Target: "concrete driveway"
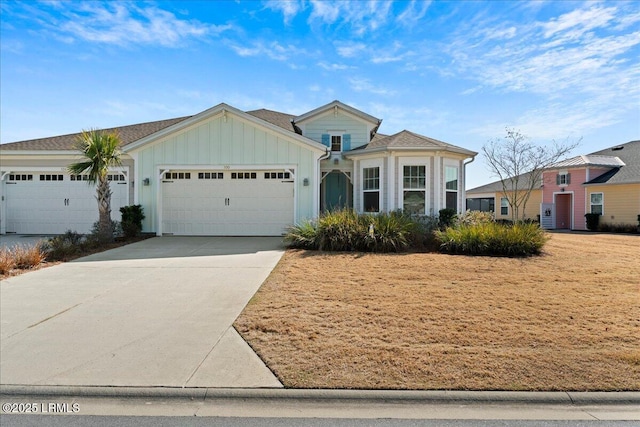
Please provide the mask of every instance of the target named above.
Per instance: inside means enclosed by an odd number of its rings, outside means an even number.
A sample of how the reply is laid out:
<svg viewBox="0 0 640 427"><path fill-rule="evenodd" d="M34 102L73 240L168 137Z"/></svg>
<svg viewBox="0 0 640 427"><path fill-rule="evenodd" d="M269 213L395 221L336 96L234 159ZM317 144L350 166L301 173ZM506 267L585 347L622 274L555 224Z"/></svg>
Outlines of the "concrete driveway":
<svg viewBox="0 0 640 427"><path fill-rule="evenodd" d="M0 384L201 387L282 387L280 383L231 326L233 322L283 255L280 238L157 237L123 247L8 279L0 282Z"/></svg>

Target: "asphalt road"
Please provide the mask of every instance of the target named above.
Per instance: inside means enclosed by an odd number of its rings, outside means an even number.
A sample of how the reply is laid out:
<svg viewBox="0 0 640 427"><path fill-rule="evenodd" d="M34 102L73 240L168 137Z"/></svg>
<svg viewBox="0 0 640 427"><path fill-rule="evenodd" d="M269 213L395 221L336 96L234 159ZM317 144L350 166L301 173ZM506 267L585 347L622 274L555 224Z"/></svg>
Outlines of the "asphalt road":
<svg viewBox="0 0 640 427"><path fill-rule="evenodd" d="M383 419L308 418L252 418L230 417L165 417L111 416L62 416L40 415L1 415L0 424L4 427L25 427L29 426L66 427L86 426L97 427L109 426L126 427L133 426L142 427L185 426L202 426L247 427L251 426L272 427L292 427L296 426L315 427L448 427L600 427L634 427L638 425L636 421L587 421L565 420L548 421L542 420L463 420Z"/></svg>

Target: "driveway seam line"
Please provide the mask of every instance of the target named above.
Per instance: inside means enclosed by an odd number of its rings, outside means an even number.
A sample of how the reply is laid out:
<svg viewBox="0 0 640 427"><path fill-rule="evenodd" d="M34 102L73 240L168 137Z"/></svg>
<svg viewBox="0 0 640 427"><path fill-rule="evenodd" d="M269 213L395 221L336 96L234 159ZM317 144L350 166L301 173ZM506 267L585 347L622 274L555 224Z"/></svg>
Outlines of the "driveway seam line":
<svg viewBox="0 0 640 427"><path fill-rule="evenodd" d="M213 351L215 348L219 343L222 338L228 331L230 327L227 327L223 332L218 338L214 344L197 366L192 372L183 385L183 388L186 388L188 383L204 363L205 361Z"/></svg>

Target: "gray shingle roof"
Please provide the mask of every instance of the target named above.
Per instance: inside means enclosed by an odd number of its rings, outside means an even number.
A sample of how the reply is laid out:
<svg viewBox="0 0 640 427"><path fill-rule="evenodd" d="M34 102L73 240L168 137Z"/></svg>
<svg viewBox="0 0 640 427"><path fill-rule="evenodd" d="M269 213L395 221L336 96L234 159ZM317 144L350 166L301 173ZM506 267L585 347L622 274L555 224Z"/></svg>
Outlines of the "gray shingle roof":
<svg viewBox="0 0 640 427"><path fill-rule="evenodd" d="M364 152L384 148L421 148L446 149L477 154L469 150L431 138L405 130L400 132L392 135L384 135L376 134L372 141L364 146L352 151L355 152Z"/></svg>
<svg viewBox="0 0 640 427"><path fill-rule="evenodd" d="M589 154L589 156L614 156L619 158L624 162L625 166L614 169L586 183L591 184L608 183L613 184L636 183L640 183L640 139L623 144L611 147Z"/></svg>
<svg viewBox="0 0 640 427"><path fill-rule="evenodd" d="M28 151L51 150L74 150L73 145L80 133L79 133L37 139L27 140L4 144L0 146L1 150L24 150ZM121 146L125 146L140 139L184 120L192 116L183 117L158 121L144 123L113 128L103 129L106 132L117 132L121 140Z"/></svg>
<svg viewBox="0 0 640 427"><path fill-rule="evenodd" d="M294 132L294 129L291 120L296 116L288 114L271 110L263 109L248 111L246 113L275 125L287 130Z"/></svg>

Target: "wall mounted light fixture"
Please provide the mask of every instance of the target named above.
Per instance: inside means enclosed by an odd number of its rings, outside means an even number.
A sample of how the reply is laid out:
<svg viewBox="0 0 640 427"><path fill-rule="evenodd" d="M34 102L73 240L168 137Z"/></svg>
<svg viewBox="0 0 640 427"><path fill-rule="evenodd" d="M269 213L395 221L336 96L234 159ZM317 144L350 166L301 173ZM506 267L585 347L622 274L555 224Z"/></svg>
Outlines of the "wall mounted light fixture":
<svg viewBox="0 0 640 427"><path fill-rule="evenodd" d="M308 178L304 178L303 181L303 186L309 186L309 180Z"/></svg>
<svg viewBox="0 0 640 427"><path fill-rule="evenodd" d="M150 184L150 179L148 178L144 178L143 181L143 185L145 186L149 186Z"/></svg>

